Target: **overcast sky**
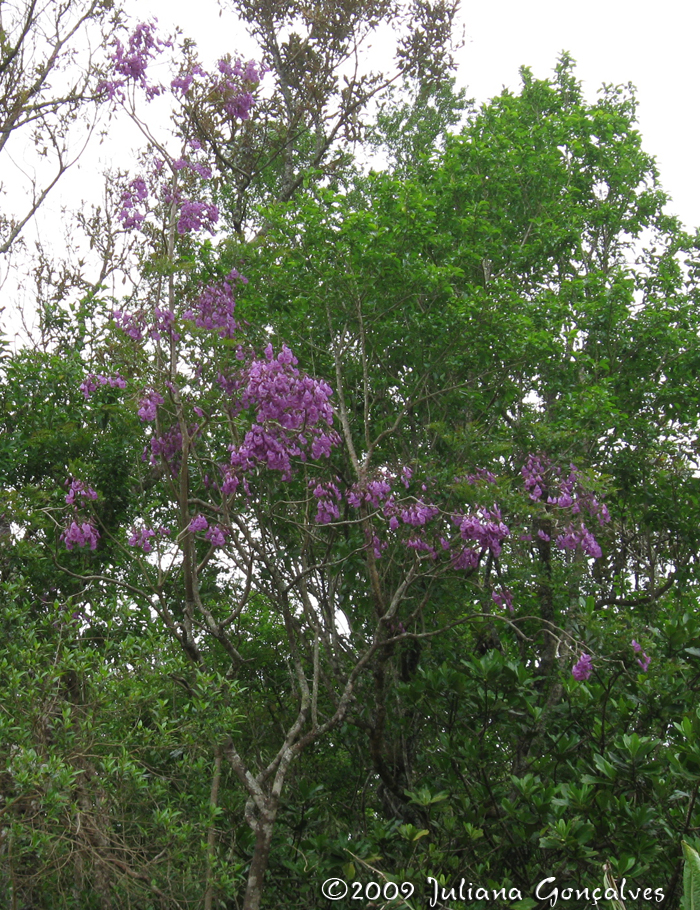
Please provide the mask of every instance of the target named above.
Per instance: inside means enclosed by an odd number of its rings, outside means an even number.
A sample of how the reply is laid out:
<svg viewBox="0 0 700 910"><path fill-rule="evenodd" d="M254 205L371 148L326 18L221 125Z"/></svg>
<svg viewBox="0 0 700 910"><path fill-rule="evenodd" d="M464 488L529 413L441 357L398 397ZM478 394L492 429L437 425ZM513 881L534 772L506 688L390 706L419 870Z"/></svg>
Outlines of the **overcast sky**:
<svg viewBox="0 0 700 910"><path fill-rule="evenodd" d="M462 1L461 22L465 30L465 45L459 53L458 82L480 103L500 92L504 86L518 91L520 65L528 65L538 79L549 76L562 49L570 52L578 64L577 73L590 100L604 82L619 84L633 83L638 90L640 128L646 149L657 158L663 186L673 199L670 209L689 226L700 226L700 182L698 174L700 63L700 4L680 0L643 4L626 0L591 0L577 4L556 0L513 0L470 3ZM220 16L217 0L140 0L132 7L137 18L157 17L164 31L177 25L198 43L206 60L226 52L248 55L250 51L231 13Z"/></svg>

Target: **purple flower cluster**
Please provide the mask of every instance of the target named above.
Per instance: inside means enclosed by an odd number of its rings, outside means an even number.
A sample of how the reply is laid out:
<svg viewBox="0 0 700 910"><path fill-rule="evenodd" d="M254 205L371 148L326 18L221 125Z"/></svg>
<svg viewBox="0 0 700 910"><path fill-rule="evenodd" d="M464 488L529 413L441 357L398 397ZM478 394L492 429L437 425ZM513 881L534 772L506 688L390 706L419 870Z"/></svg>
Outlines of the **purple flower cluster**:
<svg viewBox="0 0 700 910"><path fill-rule="evenodd" d="M337 485L333 482L319 483L314 485L315 481L310 481L308 486L314 486L313 493L313 495L317 500L317 511L315 519L318 524L327 524L339 519L339 511L338 504L341 500L341 494Z"/></svg>
<svg viewBox="0 0 700 910"><path fill-rule="evenodd" d="M126 47L116 38L113 45L112 64L117 78L102 81L98 86L98 91L105 94L111 101L117 98L124 100L124 87L129 82L139 85L150 100L163 92L162 86L150 84L147 77L147 70L150 62L166 47L172 47L172 42L156 38L156 23L140 23L130 36Z"/></svg>
<svg viewBox="0 0 700 910"><path fill-rule="evenodd" d="M149 336L155 340L160 339L163 335L172 338L176 341L181 337L174 329L176 317L173 310L154 307L154 322L152 326L149 330Z"/></svg>
<svg viewBox="0 0 700 910"><path fill-rule="evenodd" d="M493 591L492 596L492 600L499 606L507 609L511 614L514 612L513 603L513 594L511 590L504 587L501 593Z"/></svg>
<svg viewBox="0 0 700 910"><path fill-rule="evenodd" d="M572 523L566 528L563 534L559 535L556 539L555 544L559 549L573 551L579 548L587 555L593 558L600 558L602 555L602 550L594 537L582 521L576 528Z"/></svg>
<svg viewBox="0 0 700 910"><path fill-rule="evenodd" d="M225 545L225 539L229 531L220 525L212 526L208 528L205 534L205 538L215 547L221 547Z"/></svg>
<svg viewBox="0 0 700 910"><path fill-rule="evenodd" d="M211 168L207 165L183 157L172 162L171 167L176 172L183 170L188 170L206 180L211 179L212 175ZM193 145L190 142L190 147L196 150L201 149L201 144Z"/></svg>
<svg viewBox="0 0 700 910"><path fill-rule="evenodd" d="M641 654L641 657L637 657L637 662L641 668L642 672L646 673L651 662L651 658L643 650L641 645L636 640L632 640L631 645L636 654Z"/></svg>
<svg viewBox="0 0 700 910"><path fill-rule="evenodd" d="M152 529L144 526L142 527L132 529L132 533L128 540L128 544L131 546L140 548L146 553L151 552L152 548L151 540L157 533Z"/></svg>
<svg viewBox="0 0 700 910"><path fill-rule="evenodd" d="M175 96L188 94L196 80L200 81L202 93L215 117L229 123L249 119L255 101L251 89L261 81L265 70L254 63L221 59L215 73L207 73L197 62L171 80L170 88ZM164 165L164 161L154 160L151 174L147 178L137 177L126 186L122 194L120 220L124 229L141 229L149 211L149 197L155 194L164 203L177 205L177 231L181 235L205 228L213 233L219 218L218 206L200 199L185 199L177 189L161 182L160 188L156 189ZM153 59L167 47L172 47L172 42L157 37L155 23L141 23L132 31L126 48L118 38L114 41L111 59L113 78L103 80L97 89L111 100L125 101L125 87L129 84L139 86L150 100L164 91L163 86L151 84L148 78L148 68ZM167 162L174 177L184 169L204 180L212 179L212 170L208 164L197 159L196 153L201 151L201 143L195 139L188 143L190 153Z"/></svg>
<svg viewBox="0 0 700 910"><path fill-rule="evenodd" d="M171 81L171 89L174 95L180 94L184 97L192 86L196 76L206 78L207 74L199 64L195 64L187 70L182 72Z"/></svg>
<svg viewBox="0 0 700 910"><path fill-rule="evenodd" d="M140 407L137 413L140 419L145 422L149 422L156 419L157 411L157 407L164 403L164 399L157 391L151 390L139 401Z"/></svg>
<svg viewBox="0 0 700 910"><path fill-rule="evenodd" d="M411 469L404 467L399 473L384 467L362 485L356 483L344 494L351 508L369 507L376 512L371 517L374 522L380 517L388 522L388 531L395 534L403 527L412 529L409 536L396 537L408 548L419 554L425 554L435 562L442 553L446 553L453 568L468 571L477 568L484 553L488 550L495 558L501 554L503 541L510 533L497 506L489 508L481 506L468 513L452 514L451 521L458 530L457 537L453 541L444 536L444 525L448 518L438 507L423 495L407 497L396 491L399 481L408 489L412 476ZM389 543L381 540L376 533L366 544L373 547L377 557ZM513 595L509 592L499 596L499 602L511 609ZM477 478L489 483L490 472L479 471ZM428 492L425 482L420 486L423 494Z"/></svg>
<svg viewBox="0 0 700 910"><path fill-rule="evenodd" d="M225 58L218 61L218 67L219 77L210 76L212 93L218 101L222 111L229 120L247 120L254 105L255 99L247 87L259 84L264 74L264 69L251 60L244 64L240 59L232 63Z"/></svg>
<svg viewBox="0 0 700 910"><path fill-rule="evenodd" d="M141 176L130 181L124 189L121 198L121 209L118 216L122 225L126 230L141 229L152 206L151 196L154 196L166 204L175 206L178 214L177 230L180 235L198 231L205 228L213 234L219 218L219 210L215 204L185 198L177 187L172 186L170 182L162 180L163 161L154 159L148 181ZM181 158L169 164L174 174L186 167L205 179L211 178L211 170L207 166L188 159Z"/></svg>
<svg viewBox="0 0 700 910"><path fill-rule="evenodd" d="M191 532L195 533L201 531L207 530L209 526L208 522L205 516L199 514L190 521L188 528Z"/></svg>
<svg viewBox="0 0 700 910"><path fill-rule="evenodd" d="M87 546L94 551L100 535L91 520L82 521L77 512L77 507L79 503L85 504L90 501L96 501L98 496L95 490L80 480L66 480L65 485L70 487L65 497L66 504L74 506L74 517L70 524L60 535L60 539L64 541L68 550L72 550L76 546L81 548Z"/></svg>
<svg viewBox="0 0 700 910"><path fill-rule="evenodd" d="M118 327L129 337L138 343L142 340L145 330L146 321L143 313L133 314L129 314L119 310L114 310L111 315Z"/></svg>
<svg viewBox="0 0 700 910"><path fill-rule="evenodd" d="M170 429L164 432L162 436L154 436L144 450L142 457L144 461L148 458L153 465L157 464L159 458L170 466L174 474L177 470L178 458L182 451L182 435L178 425L174 424ZM150 457L149 454L149 447L150 445Z"/></svg>
<svg viewBox="0 0 700 910"><path fill-rule="evenodd" d="M73 481L66 480L65 484L66 486L70 483L69 491L65 498L66 504L72 505L76 503L76 496L78 500L97 500L98 496L95 490L90 487L85 485L82 481L73 480Z"/></svg>
<svg viewBox="0 0 700 910"><path fill-rule="evenodd" d="M194 321L195 325L201 328L218 331L222 337L232 338L239 326L234 317L235 305L234 288L237 283L247 284L247 279L233 269L224 279L207 285L200 292L195 307L187 310L184 314L184 318Z"/></svg>
<svg viewBox="0 0 700 910"><path fill-rule="evenodd" d="M532 500L537 501L542 497L546 489L545 479L545 475L551 464L550 460L539 456L530 454L525 464L521 470L524 480L524 485Z"/></svg>
<svg viewBox="0 0 700 910"><path fill-rule="evenodd" d="M495 475L489 470L482 468L477 468L475 473L466 475L465 480L471 485L482 483L487 483L491 484L496 483L497 479Z"/></svg>
<svg viewBox="0 0 700 910"><path fill-rule="evenodd" d="M75 547L81 548L89 546L93 552L96 548L100 537L99 533L93 524L89 520L81 523L74 519L69 526L60 534L60 539L64 541L67 549L71 550Z"/></svg>
<svg viewBox="0 0 700 910"><path fill-rule="evenodd" d="M265 358L253 360L247 368L246 382L240 400L242 409L255 409L255 421L240 446L230 446L231 453L229 474L237 474L251 470L259 464L280 472L285 480L291 479L293 457L305 462L310 455L314 460L329 456L332 448L339 443L339 437L331 428L333 423L332 390L328 384L301 373L297 368L297 360L285 345L275 358L271 344L265 349Z"/></svg>
<svg viewBox="0 0 700 910"><path fill-rule="evenodd" d="M141 176L131 180L122 192L121 199L121 209L118 216L124 229L140 228L146 217L149 192L146 182Z"/></svg>
<svg viewBox="0 0 700 910"><path fill-rule="evenodd" d="M126 388L127 382L118 373L114 376L105 376L100 374L90 373L79 387L87 401L99 386L109 386L113 388Z"/></svg>
<svg viewBox="0 0 700 910"><path fill-rule="evenodd" d="M182 72L171 81L172 92L184 96L191 90L196 78L203 80L203 89L209 99L213 101L218 111L229 121L248 120L255 101L250 89L260 83L266 69L251 61L245 63L240 60L233 62L223 57L218 63L216 73L206 73L198 63Z"/></svg>
<svg viewBox="0 0 700 910"><path fill-rule="evenodd" d="M362 488L355 483L346 494L347 501L354 508L359 508L364 501L373 508L378 508L384 503L390 500L393 484L396 478L393 473L385 469L381 469L376 477L366 482ZM389 504L393 506L393 498Z"/></svg>
<svg viewBox="0 0 700 910"><path fill-rule="evenodd" d="M550 511L555 508L569 511L571 515L582 516L584 512L596 519L601 526L609 521L610 517L606 506L598 501L593 492L584 487L580 471L571 463L569 476L562 477L562 473L545 455L530 455L521 470L525 488L531 500L544 502ZM570 522L555 539L555 546L562 551L573 551L580 550L592 558L600 558L602 551L592 532L588 528L581 517L574 522ZM552 538L545 532L539 529L538 534L539 540L548 541ZM521 539L532 540L531 535L522 535Z"/></svg>
<svg viewBox="0 0 700 910"><path fill-rule="evenodd" d="M428 505L421 498L400 511L400 516L403 523L415 527L423 526L435 518L440 514L440 510L433 505Z"/></svg>
<svg viewBox="0 0 700 910"><path fill-rule="evenodd" d="M510 533L508 527L503 523L500 509L495 505L489 510L481 506L475 514L463 515L454 515L453 521L459 530L460 537L465 541L475 541L481 548L483 553L487 548L495 558L501 554L502 542Z"/></svg>
<svg viewBox="0 0 700 910"><path fill-rule="evenodd" d="M202 202L185 200L181 202L179 217L177 224L177 232L181 235L199 230L205 227L210 233L214 233L214 225L218 222L219 212L216 205Z"/></svg>
<svg viewBox="0 0 700 910"><path fill-rule="evenodd" d="M578 681L584 681L588 680L592 672L592 665L593 663L591 655L583 653L572 669L572 676Z"/></svg>
<svg viewBox="0 0 700 910"><path fill-rule="evenodd" d="M69 490L65 497L66 504L73 506L73 518L70 524L60 535L60 539L64 541L68 550L72 550L76 546L80 548L89 546L91 550L95 550L100 536L91 519L83 521L78 513L78 504L86 505L88 502L97 500L98 495L95 490L81 481L67 479L64 486L69 486Z"/></svg>
<svg viewBox="0 0 700 910"><path fill-rule="evenodd" d="M480 559L480 552L473 547L462 547L452 553L451 564L454 569L459 570L468 571L478 567Z"/></svg>

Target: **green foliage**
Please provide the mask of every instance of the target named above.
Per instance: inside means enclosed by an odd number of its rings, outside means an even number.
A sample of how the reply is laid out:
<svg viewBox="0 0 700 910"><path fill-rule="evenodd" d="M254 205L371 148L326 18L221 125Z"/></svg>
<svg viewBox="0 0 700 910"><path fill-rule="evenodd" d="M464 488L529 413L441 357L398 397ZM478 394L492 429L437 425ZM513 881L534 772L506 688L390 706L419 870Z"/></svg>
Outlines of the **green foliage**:
<svg viewBox="0 0 700 910"><path fill-rule="evenodd" d="M258 565L217 561L202 540L192 545L202 614L187 651L183 551L167 540L149 558L125 547L133 521L146 515L155 526L171 502L202 504L236 428L214 377L236 359L235 344L196 335L187 344L188 386L177 416L188 417L198 381L208 441L179 488L142 457L144 442L133 388L152 384L159 368L87 313L45 314L61 348L9 356L2 362L2 572L5 602L0 682L13 704L0 711L1 870L26 906L104 907L197 905L208 897L214 907L239 907L255 848L255 810L241 765L221 761L229 741L260 776L294 726L304 681L320 678L314 709L323 720L337 709L337 681L375 635L383 645L355 676L347 715L291 758L273 835L263 907L321 907L318 886L326 878L424 883L430 874L446 889L464 877L488 889L517 888L533 910L532 889L547 873L581 888L625 880L629 888L658 888L677 906L681 841L685 857L685 909L694 908L699 859L686 840L696 831L700 777L700 623L697 616L700 497L698 464L698 240L666 215L653 160L642 150L631 89L607 86L593 104L585 100L568 57L561 58L552 80L537 80L525 69L519 94L505 93L470 114L460 133L444 132L464 108L448 84L417 95L414 104L383 111L373 135L396 161L393 170L321 184L309 178L304 194L284 196L280 161L260 176L255 198L279 199L262 213L267 229L255 240L191 246L178 261L151 261L144 282L150 292L166 279L190 296L199 283L239 267L250 281L237 302L250 345L288 342L309 372L334 380L351 444L333 456L332 469L347 485L354 479L353 450L371 471L410 465L428 494L439 490L446 513L497 501L511 531L499 558L484 558L483 575L436 571L416 555L417 576L389 624L376 619L375 588L395 592L408 566L405 548L391 544L369 572L362 526L347 509L337 524L320 530L308 520L309 464L287 486L259 471L256 506L237 502L233 526L247 529L251 553L275 553ZM606 502L613 520L594 529L603 553L598 560L555 547L564 508L524 490L521 469L529 453L545 455L565 477L573 461L587 491ZM95 485L102 542L94 554L64 552L59 546L58 521L68 474ZM78 390L86 368L118 365L133 385L126 394L104 386L87 403ZM312 612L334 629L335 648L319 672ZM570 670L583 652L594 657L590 678L575 679ZM497 583L513 591L513 612L493 601ZM313 157L307 134L294 151L296 165ZM222 183L217 190L237 206L240 186ZM493 483L473 477L478 468L493 471ZM290 591L310 586L290 607ZM632 640L651 661L644 668Z"/></svg>
<svg viewBox="0 0 700 910"><path fill-rule="evenodd" d="M150 907L156 898L178 901L198 900L205 863L206 832L233 808L224 800L213 815L209 807L214 745L222 730L233 731L240 715L238 691L225 679L193 673L155 624L125 637L121 631L128 617L129 606L111 601L109 621L87 618L70 603L46 602L30 622L26 589L20 581L3 586L2 634L5 645L0 662L0 684L8 697L0 714L0 810L3 814L2 849L6 893L18 906L53 907L58 899L70 907L102 907L108 894L119 907L134 899ZM225 887L236 866L217 871L218 886Z"/></svg>
<svg viewBox="0 0 700 910"><path fill-rule="evenodd" d="M700 904L700 856L696 850L684 841L682 845L685 862L684 869L684 889L682 905L683 910L695 910Z"/></svg>

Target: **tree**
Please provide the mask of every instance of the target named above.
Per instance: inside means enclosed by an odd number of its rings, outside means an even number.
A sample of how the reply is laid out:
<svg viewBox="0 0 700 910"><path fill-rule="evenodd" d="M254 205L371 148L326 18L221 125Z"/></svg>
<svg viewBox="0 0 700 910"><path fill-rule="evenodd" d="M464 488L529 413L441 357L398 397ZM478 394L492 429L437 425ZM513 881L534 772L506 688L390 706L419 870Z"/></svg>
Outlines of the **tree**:
<svg viewBox="0 0 700 910"><path fill-rule="evenodd" d="M67 451L63 432L13 438L12 447L52 442L30 486L10 455L14 495L33 503L23 520L23 557L38 587L51 552L59 597L83 608L116 658L129 661L129 631L160 649L177 691L178 716L196 715L201 757L208 754L212 785L208 795L195 775L156 762L165 789L183 773L194 819L208 799L203 879L200 855L182 883L208 907L245 893L242 906L307 906L319 899L308 882L308 868L352 878L365 868L408 882L434 875L445 901L465 870L486 887L529 892L545 867L583 888L603 873L638 884L656 867L670 904L680 872L680 839L693 833L698 780L696 577L696 397L684 382L697 360L696 241L663 214L664 197L634 127L634 96L612 88L588 105L565 57L550 82L523 73L522 92L494 99L442 146L419 134L410 147L432 152L429 168L394 143L401 170L326 186L312 180L288 202L272 191L257 239L210 243L227 189L186 102L175 155L159 144L144 159L143 171L123 186L118 219L142 238L141 284L107 324L78 324L83 350L52 365L71 374L72 390L59 396L85 446ZM214 75L189 67L171 86L181 97L208 100L211 122L248 123L258 68L226 59ZM152 93L144 61L159 51L153 27L142 26L114 50L118 70L104 90L129 97L135 81ZM160 855L141 841L145 814L138 799L129 827L133 871L152 872ZM129 855L126 835L118 856L111 841L93 847L104 866ZM626 250L650 230L656 244L633 262ZM6 369L7 380L32 367L17 358ZM166 742L164 706L151 715ZM251 833L229 844L243 817ZM148 761L135 740L133 767ZM125 807L127 787L119 785L114 804ZM174 839L173 817L157 830ZM207 718L207 696L221 706ZM223 875L224 855L236 872Z"/></svg>
<svg viewBox="0 0 700 910"><path fill-rule="evenodd" d="M52 162L53 174L45 179L36 176L30 177L27 189L28 204L22 213L14 217L3 215L0 221L0 254L7 254L27 224L72 162L69 140L72 125L93 99L98 77L97 66L88 49L95 37L102 41L119 19L112 0L71 0L41 4L34 0L4 1L0 5L0 152L3 162L11 163L10 152L21 142L33 144L40 159Z"/></svg>
<svg viewBox="0 0 700 910"><path fill-rule="evenodd" d="M459 877L458 855L472 856L473 870L509 869L510 882L527 889L553 854L578 881L614 855L621 877L636 863L634 877L663 864L669 902L678 880L679 842L695 811L694 783L671 820L665 808L670 780L697 779L675 765L678 742L667 718L687 716L696 693L695 624L684 612L695 598L697 552L697 402L690 377L697 361L697 240L664 215L653 161L643 153L633 124L635 99L626 90L608 87L594 106L585 103L566 57L551 82L537 81L524 70L522 92L494 99L412 179L375 174L348 193L317 190L314 198L272 214L265 245L241 252L250 281L240 305L250 320L260 313L336 382L363 452L380 436L385 460L419 458L443 491L479 467L500 476L493 488L511 530L517 515L523 533L511 536L498 567L512 598L520 641L487 624L422 649L412 676L404 673L405 650L382 697L390 722L366 766L404 799L380 802L382 812L404 821L406 841L429 828L432 862L444 857L443 875ZM562 513L572 461L593 490L605 491L611 523L590 525L601 547L594 563L569 554L578 523ZM603 725L580 712L572 665L580 683L596 678L590 701L607 713ZM644 647L657 640L654 660L669 660L642 695L629 679L650 666ZM433 594L430 607L442 618L461 616L466 601L460 594L441 600ZM453 796L430 821L409 816L407 809L428 808L436 791ZM524 480L532 503L527 512L511 495ZM696 754L698 738L690 720L682 749ZM472 825L465 837L454 829L460 817ZM617 806L645 806L634 818ZM583 778L592 789L571 798ZM655 238L640 250L643 230ZM660 847L671 830L674 849ZM580 761L567 758L576 743ZM433 783L421 796L419 781Z"/></svg>
<svg viewBox="0 0 700 910"><path fill-rule="evenodd" d="M153 341L136 355L144 390L137 416L146 424L156 420L156 430L145 446L155 472L138 470L133 480L142 491L137 519L124 540L118 515L85 479L85 457L72 465L65 502L71 513L59 537L68 550L98 550L99 540L110 541L101 559L112 566L107 575L62 564L67 574L83 583L124 587L139 600L143 611L154 611L200 673L220 663L231 676L244 676L246 660L237 641L244 633L248 602L271 611L293 668L292 688L284 699L281 721L287 729L282 741L254 771L229 734L211 744L219 762L226 755L247 794L246 818L255 837L244 907L258 908L283 784L292 759L312 742L340 724L351 704L359 675L397 630L392 619L420 568L410 547L406 566L381 590L374 563L383 544L372 532L372 511L383 504L387 513L390 488L399 479L384 469L376 479L353 457L357 475L346 500L360 515L347 526L361 525L360 540L332 561L339 564L366 550L375 603L352 649L338 632L334 603L323 593L327 543L317 529L339 519L340 490L333 479L306 471L305 483L292 485L297 472L291 460L324 460L341 439L331 427L330 387L296 370L296 360L285 345L276 357L269 343L262 359L229 342L240 331L234 317L234 290L240 278L234 269L216 278L216 261L206 284L178 274L190 234L217 222L218 209L201 194L212 172L201 159L202 144L194 136L177 159L154 160L149 175L132 180L123 193L120 217L125 228L141 227L162 260L147 276L147 295L140 309L114 314L131 347L146 335ZM124 97L134 79L152 96L161 90L147 82L145 63L159 48L152 26L139 26L125 46L115 43L115 77L102 87L111 97ZM246 119L249 103L248 86L259 78L254 68L222 61L217 77L196 70L227 117ZM80 386L89 408L101 411L114 389L126 388L126 381L113 368L120 354L112 351L110 374L90 372ZM266 467L290 484L297 501L288 521L268 521L269 506L280 498L261 471ZM463 540L479 539L482 551L495 546L507 530L498 521L474 534L464 528ZM403 524L417 527L440 514L420 497L408 510ZM129 567L117 556L125 543L159 558L154 576L150 560L141 559ZM219 576L225 565L233 573L234 597L222 614ZM172 89L186 93L190 87L179 76ZM48 533L55 518L48 509L43 534ZM201 388L195 400L187 388L192 381ZM398 496L391 498L391 508L402 515ZM400 477L408 489L411 472L407 467ZM187 378L190 364L199 363L195 377ZM227 464L221 461L227 441L231 454ZM154 541L173 533L173 545ZM233 503L240 484L246 495ZM469 549L476 569L478 550ZM452 557L468 552L460 545ZM164 165L172 177L163 182Z"/></svg>

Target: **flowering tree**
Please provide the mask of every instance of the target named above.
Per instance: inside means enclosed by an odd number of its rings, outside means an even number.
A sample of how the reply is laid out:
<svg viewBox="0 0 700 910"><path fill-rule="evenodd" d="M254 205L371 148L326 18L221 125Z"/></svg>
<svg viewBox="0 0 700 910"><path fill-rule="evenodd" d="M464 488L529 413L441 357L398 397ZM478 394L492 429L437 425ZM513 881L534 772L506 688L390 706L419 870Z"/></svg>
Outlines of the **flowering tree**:
<svg viewBox="0 0 700 910"><path fill-rule="evenodd" d="M490 598L506 610L511 602L515 627L528 639L507 635L495 620L417 648L402 646L390 673L376 683L376 702L387 705L382 733L368 710L362 719L375 747L372 757L381 812L404 823L406 868L420 868L414 838L427 829L422 862L429 863L441 828L444 855L458 856L445 874L457 882L466 862L486 878L497 864L525 889L542 867L562 861L572 876L585 876L604 854L616 857L617 868L643 877L645 865L663 862L669 894L678 882L679 840L694 813L696 776L673 820L674 846L661 857L667 823L666 779L653 768L675 768L676 731L669 719L686 715L681 690L668 685L659 662L669 659L690 690L697 691L695 622L685 615L697 586L697 401L688 393L696 357L697 241L663 213L664 198L634 126L634 98L622 88L608 88L594 105L584 102L569 59L562 59L552 80L538 81L525 69L521 94L497 97L427 165L419 160L405 179L382 173L354 183L352 195L326 190L270 216L272 226L247 266L246 312L261 313L335 380L361 453L381 449L385 463L404 463L420 450L421 468L445 497L455 493L483 507L496 500L509 531L497 564L480 564L485 578L500 577ZM432 615L446 621L461 616L474 595L446 586L429 592ZM645 805L644 842L621 819L619 805ZM643 229L657 239L632 263L627 250L640 247ZM694 721L684 726L682 750L697 749ZM628 708L610 718L611 699ZM632 778L643 762L644 783Z"/></svg>
<svg viewBox="0 0 700 910"><path fill-rule="evenodd" d="M176 157L154 138L144 160L146 172L124 183L118 216L125 230L139 232L145 243L143 291L112 313L113 339L108 358L88 371L81 384L86 420L97 423L107 395L132 403L143 430L132 482L141 493L130 507L131 523L107 525L100 514L100 494L88 476L70 476L58 538L75 559L61 564L83 583L118 585L162 623L196 668L245 683L261 607L275 616L287 667L281 740L258 759L246 754L234 731L224 731L210 743L218 762L226 757L246 795L245 817L254 836L244 904L246 910L259 908L282 791L294 759L357 712L357 695L372 677L375 712L367 724L376 769L393 798L405 803L404 783L385 761L386 666L399 642L430 640L446 625L489 619L514 627L514 606L503 551L513 533L497 503L497 476L481 467L441 488L414 452L404 460L386 451L387 429L373 430L367 373L363 380L365 403L358 414L349 408L344 365L348 341L342 337L331 342L336 388L302 371L290 347L267 340L261 354L254 346L261 333L239 320L235 301L247 280L208 244L199 246L207 264L193 273L185 265L203 233L215 234L220 211L211 196L212 170L203 147L184 121L180 128L181 147ZM581 560L600 556L601 549L585 520L604 525L610 517L573 464L566 476L544 456L528 456L515 495L524 505L540 503L544 522L536 540ZM173 78L169 90L178 98L198 84L211 100L213 115L235 122L249 118L261 72L255 65L222 59L213 75L196 66ZM101 91L115 102L132 107L136 87L150 100L166 90L150 81L148 62L169 44L158 39L152 25L140 25L125 44L114 42L114 76L103 81ZM431 599L446 586L473 600L473 608L437 623L430 610ZM103 545L132 555L96 572L78 551L99 553ZM211 904L214 884L210 874L204 898ZM403 406L390 430L396 431L408 408ZM546 616L550 641L556 640L553 622ZM357 417L365 449L358 449ZM367 337L359 336L365 357Z"/></svg>
<svg viewBox="0 0 700 910"><path fill-rule="evenodd" d="M692 275L672 268L679 249L692 261L692 242L662 218L648 160L640 152L625 97L586 107L565 60L551 84L524 75L523 96L498 98L437 156L433 167L356 179L349 193L319 187L262 213L266 233L254 243L218 235L230 194L216 136L241 137L253 117L262 67L224 57L212 74L188 58L167 87L153 82L149 62L169 48L148 23L113 45L113 66L100 91L136 115L139 101L169 92L180 106L174 151L139 119L150 140L139 171L119 184L114 218L141 248L139 284L131 297L115 303L96 340L47 365L60 380L64 435L79 434L82 450L57 446L49 471L33 473L35 503L22 545L56 561L55 586L70 585L71 626L91 622L126 640L124 662L138 666L130 629L156 650L177 692L153 696L152 737L174 762L168 706L198 743L197 775L168 769L167 760L136 759L172 788L208 810L202 826L183 826L182 837L206 843L205 871L192 873L188 893L208 907L241 891L246 909L262 906L266 871L271 904L302 907L318 901L308 870L354 877L362 863L417 882L427 870L457 881L466 863L484 878L497 866L523 891L550 861L578 878L608 861L619 876L646 863L660 862L674 890L668 838L688 832L696 795L697 725L687 707L697 685L691 662L699 631L691 616L663 616L670 590L692 581L697 550L690 507L678 522L658 519L658 511L695 488L689 461L678 461L669 433L687 433L697 416L694 400L662 377L694 362L696 344L674 334L692 290ZM166 901L160 844L136 871L123 840L105 822L91 842L92 852ZM664 242L639 274L627 270L621 254L630 236L650 223ZM639 413L650 405L674 415L656 435ZM14 413L39 407L13 379ZM659 490L655 516L645 505L652 476ZM656 774L652 764L673 750L673 769ZM599 207L601 181L620 204ZM11 496L22 484L19 462L10 476ZM673 313L659 301L662 291L678 297ZM17 416L6 427L25 445ZM673 671L659 686L661 662ZM212 774L207 794L198 772ZM136 692L127 708L142 711Z"/></svg>

